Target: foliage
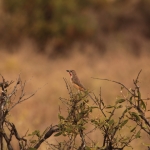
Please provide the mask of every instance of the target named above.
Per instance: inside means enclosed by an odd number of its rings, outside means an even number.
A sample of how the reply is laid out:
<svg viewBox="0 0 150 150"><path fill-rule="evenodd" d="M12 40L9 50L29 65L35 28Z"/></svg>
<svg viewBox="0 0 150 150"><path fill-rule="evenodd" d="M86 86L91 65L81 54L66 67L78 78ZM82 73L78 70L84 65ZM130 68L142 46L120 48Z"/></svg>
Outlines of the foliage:
<svg viewBox="0 0 150 150"><path fill-rule="evenodd" d="M101 92L100 94L100 98L98 98L94 95L92 96L88 91L85 93L80 93L74 94L69 86L66 81L67 88L69 92L70 97L69 99L59 98L66 107L67 111L67 117L63 116L60 110L59 118L59 122L58 126L60 130L55 136L61 136L68 137L68 139L63 141L57 145L51 145L51 147L58 149L79 149L77 150L84 149L102 149L104 150L123 149L128 146L129 147L131 142L136 139L141 137L141 128L136 124L131 126L131 122L128 116L129 114L137 116L133 111L131 106L126 104L127 100L123 97L117 99L114 105L105 105L101 97ZM95 141L90 138L90 134L93 134L97 132L102 133L103 138L101 142L99 140ZM90 105L88 102L92 100L94 103L94 105ZM98 115L97 117L93 117L95 110ZM121 112L119 116L117 116L118 110ZM80 143L78 140L80 136ZM124 133L124 129L126 132L127 134ZM88 128L90 125L90 129ZM97 143L102 143L100 144Z"/></svg>
<svg viewBox="0 0 150 150"><path fill-rule="evenodd" d="M9 87L15 82L13 81L6 81L2 75L1 74L2 80L2 82L0 82L0 87L2 90L0 96L0 119L1 117L0 124L0 149L2 150L6 149L5 146L5 144L8 150L13 150L12 143L13 138L15 138L17 140L20 150L34 150L38 148L41 144L42 142L48 138L55 132L57 132L58 128L57 126L53 126L47 127L43 133L41 134L39 130L36 130L30 134L27 135L27 133L23 136L21 137L14 123L10 122L10 121L8 118L8 116L12 109L18 105L19 104L29 99L33 96L35 95L35 94L38 90L27 96L25 93L25 89L26 81L24 83L21 79L19 74L19 76L12 90L13 91L9 91ZM31 137L28 142L27 137Z"/></svg>
<svg viewBox="0 0 150 150"><path fill-rule="evenodd" d="M65 36L69 39L73 39L76 37L80 38L81 37L89 37L95 29L94 25L90 22L88 14L86 14L86 9L88 4L89 3L85 1L73 0L72 1L66 0L65 1L59 0L53 0L49 1L45 0L44 1L40 0L33 0L32 2L28 0L21 0L23 1L16 0L14 1L8 0L4 1L3 2L6 14L7 13L12 15L11 16L8 21L11 23L11 27L13 26L15 27L12 32L14 32L13 34L17 36L28 36L36 40L41 43L46 43L47 39L54 37L61 40L65 40Z"/></svg>
<svg viewBox="0 0 150 150"><path fill-rule="evenodd" d="M58 125L51 125L45 129L42 133L38 130L33 131L30 135L26 133L23 137L20 136L14 123L12 123L7 119L8 113L10 113L12 108L33 96L36 92L27 97L24 92L26 82L22 82L20 75L11 93L7 88L13 84L13 81L8 82L1 75L3 81L0 84L2 90L0 102L0 113L1 117L0 128L0 136L1 150L3 150L6 142L8 150L13 150L12 143L12 137L15 137L18 142L20 149L26 150L30 149L31 150L39 149L40 145L44 142L48 145L49 149L70 150L70 149L85 150L122 150L128 147L132 148L131 143L134 140L138 139L142 139L142 133L146 133L150 137L150 124L148 118L146 118L146 112L148 111L148 107L146 101L150 98L142 98L142 96L139 84L139 79L140 71L137 76L134 81L133 79L134 89L129 89L123 84L117 81L113 81L108 79L104 79L94 78L100 80L106 80L121 85L121 94L112 105L106 105L102 97L101 89L98 98L95 94L88 91L76 93L72 91L71 87L65 79L67 90L68 88L69 98L60 98L60 100L66 109L62 110L59 106ZM52 136L53 134L55 138L61 137L56 144L52 144L45 141L47 139ZM100 133L97 139L93 139L91 135L96 133ZM149 148L148 142L143 144L148 148ZM20 89L20 96L16 96L19 89ZM27 137L31 137L28 141Z"/></svg>
<svg viewBox="0 0 150 150"><path fill-rule="evenodd" d="M99 35L108 35L108 33L112 33L117 32L125 28L132 26L137 27L137 23L141 25L145 30L141 32L148 37L150 33L149 30L149 20L150 16L149 5L149 0L140 0L133 3L129 1L120 1L116 0L112 1L106 0L59 0L32 0L32 2L28 0L2 0L2 8L3 12L0 21L4 24L0 26L0 35L3 37L2 42L8 45L17 42L23 38L30 38L35 40L41 49L47 44L48 40L54 40L55 45L56 49L69 45L72 41L81 40L89 40L93 42L97 42L99 38ZM128 13L125 12L128 7Z"/></svg>

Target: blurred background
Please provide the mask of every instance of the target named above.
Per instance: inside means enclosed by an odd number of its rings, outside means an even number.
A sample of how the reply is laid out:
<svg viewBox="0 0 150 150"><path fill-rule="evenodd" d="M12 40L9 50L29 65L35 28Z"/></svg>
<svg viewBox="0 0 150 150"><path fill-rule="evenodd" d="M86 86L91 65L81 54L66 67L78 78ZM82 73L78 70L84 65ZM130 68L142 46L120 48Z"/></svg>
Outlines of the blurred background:
<svg viewBox="0 0 150 150"><path fill-rule="evenodd" d="M142 69L140 77L140 84L143 98L149 97L150 79L150 64L149 60L150 56L150 0L61 0L4 0L0 0L0 57L1 61L0 66L0 73L8 80L12 80L16 81L17 77L21 72L21 79L27 81L26 91L27 95L33 92L39 88L41 88L36 95L29 100L19 105L13 109L9 119L16 123L16 126L23 136L29 128L29 133L37 129L42 131L51 124L57 124L58 120L58 107L60 104L59 97L69 98L63 77L69 81L69 76L65 69L75 69L83 85L98 95L100 86L102 89L102 96L104 101L108 104L112 104L120 94L120 86L106 81L95 80L90 77L106 78L118 81L124 84L129 88L133 87L132 80L137 77L138 72ZM142 143L148 141L148 137L144 136L143 140L135 141L132 144L135 149L139 150L145 148ZM57 143L56 137L51 137L49 140L50 143ZM43 144L40 150L45 150L47 146ZM96 140L99 135L93 135ZM14 146L19 149L14 140Z"/></svg>

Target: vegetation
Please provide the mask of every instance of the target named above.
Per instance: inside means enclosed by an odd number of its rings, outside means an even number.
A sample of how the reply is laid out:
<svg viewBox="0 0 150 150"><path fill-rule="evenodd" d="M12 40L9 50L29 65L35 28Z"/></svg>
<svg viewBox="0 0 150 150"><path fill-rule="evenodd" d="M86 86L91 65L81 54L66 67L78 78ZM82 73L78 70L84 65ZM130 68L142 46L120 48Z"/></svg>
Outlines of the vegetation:
<svg viewBox="0 0 150 150"><path fill-rule="evenodd" d="M2 45L11 46L20 42L25 38L33 39L38 44L38 48L43 52L45 51L45 47L51 40L51 44L58 53L62 50L64 52L64 48L68 46L75 41L87 41L95 44L99 47L101 52L105 50L106 42L108 42L100 39L108 38L109 35L119 36L122 39L125 33L129 34L131 30L134 35L141 36L149 40L150 35L149 26L150 12L149 7L150 5L149 0L139 0L134 2L121 0L123 1L117 0L112 1L106 0L71 0L49 0L51 1L45 0L33 0L32 3L28 0L13 0L15 1L7 0L2 0L1 6L2 10L0 21L4 24L0 25L0 35L4 38L0 41ZM133 35L132 44L136 46L134 48L136 54L138 44L137 39Z"/></svg>
<svg viewBox="0 0 150 150"><path fill-rule="evenodd" d="M0 84L2 90L1 94L0 113L1 116L0 129L1 150L6 149L11 150L15 149L12 146L12 139L15 137L18 142L19 148L25 150L32 150L39 149L40 145L45 141L49 149L63 149L93 150L97 150L101 149L106 150L116 150L114 149L122 150L129 146L132 150L131 143L133 140L142 139L142 133L146 133L149 138L150 134L150 127L149 118L146 117L146 113L150 110L147 104L150 98L143 98L139 84L139 78L141 71L140 71L137 76L135 80L133 80L134 88L130 89L125 86L124 84L117 81L113 81L108 79L103 79L95 78L93 79L100 80L106 80L120 85L121 87L120 95L115 102L111 106L110 104L106 105L102 97L101 89L98 97L95 94L88 91L83 93L74 93L70 85L69 85L65 79L66 86L68 90L69 98L60 98L60 100L66 108L66 110L59 108L59 112L58 117L59 121L57 125L51 125L42 133L38 130L33 131L30 135L27 131L24 136L20 136L16 127L8 118L8 116L11 112L11 110L22 102L30 98L35 95L36 91L31 94L27 96L25 93L26 82L23 82L19 76L11 92L10 92L9 87L15 83L13 81L7 82L2 75L2 81ZM46 140L53 135L57 138L61 137L56 145L46 141ZM93 140L91 135L94 134L99 133L97 136L97 140ZM148 149L149 147L149 143L143 143ZM94 112L96 112L97 116L93 116ZM120 113L118 115L118 109Z"/></svg>

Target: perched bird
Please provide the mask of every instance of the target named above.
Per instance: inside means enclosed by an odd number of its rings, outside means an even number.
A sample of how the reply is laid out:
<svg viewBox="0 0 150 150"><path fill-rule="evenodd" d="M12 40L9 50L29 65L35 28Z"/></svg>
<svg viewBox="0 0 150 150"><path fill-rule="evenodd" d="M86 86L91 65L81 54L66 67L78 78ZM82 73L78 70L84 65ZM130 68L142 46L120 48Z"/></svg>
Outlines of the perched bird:
<svg viewBox="0 0 150 150"><path fill-rule="evenodd" d="M80 91L87 91L88 92L88 96L94 101L96 101L94 99L90 94L84 87L81 83L75 71L76 70L67 70L65 71L69 72L70 76L70 79L74 87L76 88Z"/></svg>
<svg viewBox="0 0 150 150"><path fill-rule="evenodd" d="M69 72L70 76L70 79L74 87L81 91L85 91L86 90L82 84L81 83L75 71L76 70L67 70L65 71Z"/></svg>

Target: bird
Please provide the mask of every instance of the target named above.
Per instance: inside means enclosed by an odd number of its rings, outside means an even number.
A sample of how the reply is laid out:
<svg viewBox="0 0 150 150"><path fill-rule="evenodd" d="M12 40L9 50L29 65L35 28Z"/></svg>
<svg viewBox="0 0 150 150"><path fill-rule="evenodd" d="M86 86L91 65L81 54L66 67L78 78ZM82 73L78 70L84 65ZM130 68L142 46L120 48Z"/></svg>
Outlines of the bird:
<svg viewBox="0 0 150 150"><path fill-rule="evenodd" d="M75 71L76 70L67 70L65 71L69 72L71 83L72 81L73 86L79 90L80 91L87 93L88 96L94 101L96 101L94 99L88 91L81 83Z"/></svg>
<svg viewBox="0 0 150 150"><path fill-rule="evenodd" d="M75 88L79 90L80 91L86 91L85 87L82 85L75 71L76 70L67 70L65 71L69 72L71 82Z"/></svg>

